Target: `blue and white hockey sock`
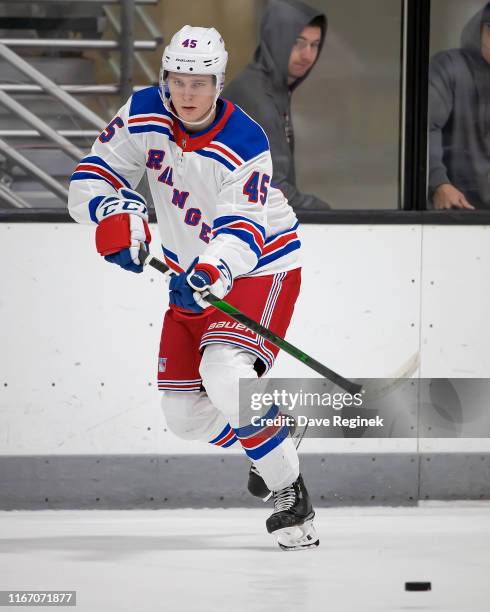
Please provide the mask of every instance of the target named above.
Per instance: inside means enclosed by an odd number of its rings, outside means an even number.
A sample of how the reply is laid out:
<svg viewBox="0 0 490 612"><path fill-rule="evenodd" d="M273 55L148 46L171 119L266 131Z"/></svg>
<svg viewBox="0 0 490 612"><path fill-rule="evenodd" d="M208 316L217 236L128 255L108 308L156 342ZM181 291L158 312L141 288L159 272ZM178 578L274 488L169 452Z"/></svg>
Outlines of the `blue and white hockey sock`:
<svg viewBox="0 0 490 612"><path fill-rule="evenodd" d="M277 406L272 406L270 410L260 419L257 425L252 424L239 428L235 428L236 434L248 457L252 459L269 489L273 491L281 489L295 481L299 473L299 464L297 452L293 442L289 436L289 427L283 423ZM269 425L260 423L269 419L276 420L277 424Z"/></svg>

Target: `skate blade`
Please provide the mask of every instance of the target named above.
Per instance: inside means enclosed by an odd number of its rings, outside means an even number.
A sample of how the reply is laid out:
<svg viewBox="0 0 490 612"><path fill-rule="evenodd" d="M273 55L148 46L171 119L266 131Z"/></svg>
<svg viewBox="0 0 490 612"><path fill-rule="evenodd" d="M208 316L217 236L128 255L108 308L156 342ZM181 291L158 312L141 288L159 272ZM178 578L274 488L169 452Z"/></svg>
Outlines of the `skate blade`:
<svg viewBox="0 0 490 612"><path fill-rule="evenodd" d="M312 518L301 525L290 527L280 529L274 532L279 546L282 550L291 551L319 547L319 537L313 525Z"/></svg>

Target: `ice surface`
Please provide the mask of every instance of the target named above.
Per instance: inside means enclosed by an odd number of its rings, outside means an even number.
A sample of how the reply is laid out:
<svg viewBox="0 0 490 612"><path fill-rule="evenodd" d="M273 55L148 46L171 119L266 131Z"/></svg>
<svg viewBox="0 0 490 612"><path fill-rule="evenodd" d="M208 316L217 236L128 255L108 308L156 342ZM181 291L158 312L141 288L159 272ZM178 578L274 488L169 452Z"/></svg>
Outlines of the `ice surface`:
<svg viewBox="0 0 490 612"><path fill-rule="evenodd" d="M434 504L411 508L349 508L319 509L316 523L322 541L319 549L283 553L265 530L264 523L270 507L251 509L123 511L70 511L0 512L0 589L45 590L77 590L77 608L56 608L84 612L179 612L254 611L349 612L415 610L471 612L488 612L490 608L490 504L476 503L472 504ZM405 581L432 581L432 592L404 592Z"/></svg>

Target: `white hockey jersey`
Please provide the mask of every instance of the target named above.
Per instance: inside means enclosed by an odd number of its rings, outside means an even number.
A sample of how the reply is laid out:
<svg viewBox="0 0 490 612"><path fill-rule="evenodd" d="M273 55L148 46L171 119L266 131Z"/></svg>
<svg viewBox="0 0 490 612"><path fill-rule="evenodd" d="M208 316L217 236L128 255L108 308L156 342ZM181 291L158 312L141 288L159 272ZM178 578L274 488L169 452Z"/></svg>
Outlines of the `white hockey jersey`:
<svg viewBox="0 0 490 612"><path fill-rule="evenodd" d="M213 124L201 132L188 134L181 123L166 111L156 86L136 92L96 140L89 155L82 159L71 177L69 196L69 212L75 220L82 223L97 223L95 212L103 197L114 194L121 186L135 189L146 172L160 232L165 260L172 269L179 272L188 268L194 259L203 252L226 261L234 277L270 274L299 267L300 242L296 233L297 219L282 192L271 185L272 164L267 137L261 127L238 107L223 99L218 100L217 116Z"/></svg>

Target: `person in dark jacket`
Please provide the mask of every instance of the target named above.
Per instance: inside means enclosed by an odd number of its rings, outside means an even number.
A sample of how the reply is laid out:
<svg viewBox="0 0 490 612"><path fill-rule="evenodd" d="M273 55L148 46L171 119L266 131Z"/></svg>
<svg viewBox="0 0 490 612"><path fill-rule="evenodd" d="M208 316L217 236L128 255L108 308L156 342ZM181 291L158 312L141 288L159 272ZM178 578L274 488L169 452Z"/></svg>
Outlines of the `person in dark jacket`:
<svg viewBox="0 0 490 612"><path fill-rule="evenodd" d="M315 196L299 192L296 186L294 155L294 135L291 117L291 94L308 77L320 54L327 32L327 19L322 13L297 0L271 0L268 4L262 19L259 44L255 52L254 59L225 89L223 97L237 104L264 128L269 140L273 164L273 184L282 190L295 210L308 209L329 209L330 205Z"/></svg>
<svg viewBox="0 0 490 612"><path fill-rule="evenodd" d="M463 29L460 48L441 52L435 55L430 64L429 98L429 197L435 209L490 209L490 1L472 17Z"/></svg>

